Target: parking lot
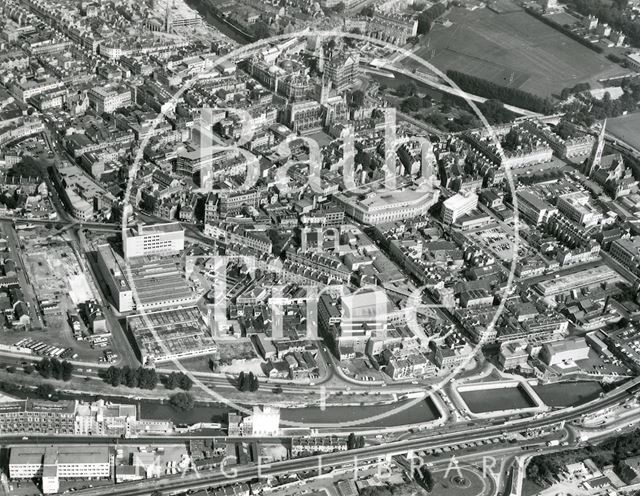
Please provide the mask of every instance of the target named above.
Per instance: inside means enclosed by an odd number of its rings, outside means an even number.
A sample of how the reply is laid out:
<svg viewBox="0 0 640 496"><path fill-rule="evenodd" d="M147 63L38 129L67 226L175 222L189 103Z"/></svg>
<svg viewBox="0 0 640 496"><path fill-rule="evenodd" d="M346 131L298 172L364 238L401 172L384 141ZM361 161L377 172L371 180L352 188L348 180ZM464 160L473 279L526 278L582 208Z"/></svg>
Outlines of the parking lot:
<svg viewBox="0 0 640 496"><path fill-rule="evenodd" d="M515 236L506 234L502 228L497 226L491 226L487 228L471 231L467 234L468 238L495 255L500 260L506 262L510 262L514 259L515 245ZM517 253L517 258L522 258L532 253L525 241L521 239L519 249Z"/></svg>

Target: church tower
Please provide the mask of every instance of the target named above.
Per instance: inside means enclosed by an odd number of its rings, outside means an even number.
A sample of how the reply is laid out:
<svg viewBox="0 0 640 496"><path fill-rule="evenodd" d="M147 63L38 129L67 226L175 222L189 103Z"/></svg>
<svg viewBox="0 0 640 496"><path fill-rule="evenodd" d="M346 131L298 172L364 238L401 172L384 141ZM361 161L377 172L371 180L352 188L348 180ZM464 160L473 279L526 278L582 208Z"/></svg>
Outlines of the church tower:
<svg viewBox="0 0 640 496"><path fill-rule="evenodd" d="M586 165L584 174L589 178L593 172L599 168L602 158L605 143L606 127L607 119L604 120L592 155L589 159Z"/></svg>

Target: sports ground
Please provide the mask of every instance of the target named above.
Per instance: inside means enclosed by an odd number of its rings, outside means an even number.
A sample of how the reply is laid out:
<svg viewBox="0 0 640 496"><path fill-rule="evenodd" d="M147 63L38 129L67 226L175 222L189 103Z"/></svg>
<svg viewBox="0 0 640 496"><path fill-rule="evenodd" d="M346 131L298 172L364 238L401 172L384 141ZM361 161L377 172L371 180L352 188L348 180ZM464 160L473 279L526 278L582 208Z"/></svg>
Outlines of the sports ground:
<svg viewBox="0 0 640 496"><path fill-rule="evenodd" d="M607 120L607 131L611 133L614 136L624 141L636 149L640 149L640 113L627 114L627 115Z"/></svg>
<svg viewBox="0 0 640 496"><path fill-rule="evenodd" d="M564 87L571 87L580 82L590 82L593 87L598 87L597 80L625 75L628 71L543 23L517 7L500 14L486 8L477 9L473 11L456 7L443 17L450 23L436 23L422 42L424 46L416 54L444 71L451 69L470 74L499 84L521 89L543 97L557 95Z"/></svg>

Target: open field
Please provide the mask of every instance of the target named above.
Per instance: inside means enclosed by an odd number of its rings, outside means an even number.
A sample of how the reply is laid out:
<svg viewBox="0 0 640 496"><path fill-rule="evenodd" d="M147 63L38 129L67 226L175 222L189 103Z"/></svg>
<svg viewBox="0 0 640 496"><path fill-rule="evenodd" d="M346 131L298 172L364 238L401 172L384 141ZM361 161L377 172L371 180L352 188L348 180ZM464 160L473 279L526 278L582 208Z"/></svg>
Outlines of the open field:
<svg viewBox="0 0 640 496"><path fill-rule="evenodd" d="M446 16L452 25L435 24L423 42L424 46L417 51L417 55L444 71L451 69L471 74L475 76L545 97L556 95L565 87L571 87L578 83L588 81L596 88L598 80L627 74L628 71L532 17L523 11L498 14L486 8L473 11L455 8ZM405 59L405 63L411 64L410 59Z"/></svg>
<svg viewBox="0 0 640 496"><path fill-rule="evenodd" d="M631 146L640 150L640 113L634 113L623 116L607 120L607 131L616 137L626 142Z"/></svg>

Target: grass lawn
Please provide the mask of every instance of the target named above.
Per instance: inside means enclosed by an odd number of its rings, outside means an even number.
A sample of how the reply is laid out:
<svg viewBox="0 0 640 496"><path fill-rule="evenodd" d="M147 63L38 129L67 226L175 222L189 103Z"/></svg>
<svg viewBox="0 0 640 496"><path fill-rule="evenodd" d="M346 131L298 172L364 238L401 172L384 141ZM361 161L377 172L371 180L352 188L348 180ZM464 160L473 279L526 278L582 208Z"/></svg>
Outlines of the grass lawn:
<svg viewBox="0 0 640 496"><path fill-rule="evenodd" d="M522 11L498 14L486 8L473 11L455 7L446 17L452 25L436 24L423 42L424 46L417 51L417 55L444 71L452 69L471 74L481 78L546 97L559 94L563 88L573 86L578 83L588 81L595 87L599 87L597 80L625 74L630 72L605 58ZM416 65L409 59L405 59L405 64Z"/></svg>
<svg viewBox="0 0 640 496"><path fill-rule="evenodd" d="M625 116L609 119L607 121L607 131L632 146L640 149L640 113L633 113Z"/></svg>

